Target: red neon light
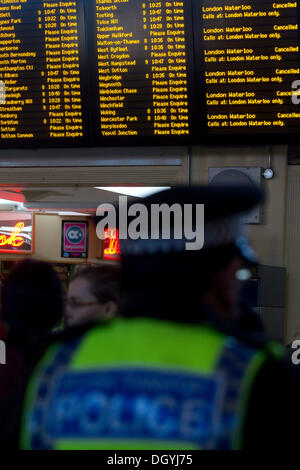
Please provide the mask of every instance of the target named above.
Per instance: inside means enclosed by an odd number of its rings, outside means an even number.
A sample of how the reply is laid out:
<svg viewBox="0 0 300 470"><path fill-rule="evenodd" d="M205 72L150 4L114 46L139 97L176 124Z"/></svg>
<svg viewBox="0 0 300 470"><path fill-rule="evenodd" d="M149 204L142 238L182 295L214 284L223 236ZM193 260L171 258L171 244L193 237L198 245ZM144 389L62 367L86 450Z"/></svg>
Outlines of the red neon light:
<svg viewBox="0 0 300 470"><path fill-rule="evenodd" d="M24 227L25 224L22 222L18 222L13 229L11 234L9 238L5 235L0 235L0 246L4 246L9 245L15 247L19 247L24 244L24 240L19 236L17 236L21 231Z"/></svg>
<svg viewBox="0 0 300 470"><path fill-rule="evenodd" d="M118 229L106 229L105 232L105 239L103 244L104 246L104 255L103 253L104 258L109 259L119 259L120 255L120 249L119 240Z"/></svg>

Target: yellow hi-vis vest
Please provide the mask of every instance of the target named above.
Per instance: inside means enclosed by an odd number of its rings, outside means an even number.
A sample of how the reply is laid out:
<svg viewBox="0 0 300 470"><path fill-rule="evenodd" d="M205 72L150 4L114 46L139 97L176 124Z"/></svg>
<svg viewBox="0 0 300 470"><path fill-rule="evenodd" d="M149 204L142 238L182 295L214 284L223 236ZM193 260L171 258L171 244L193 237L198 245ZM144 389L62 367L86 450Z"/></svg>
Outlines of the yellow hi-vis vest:
<svg viewBox="0 0 300 470"><path fill-rule="evenodd" d="M27 389L23 415L20 446L24 449L152 449L225 449L242 448L243 420L251 388L256 375L268 356L267 352L256 349L206 326L182 324L145 318L119 319L106 326L95 327L80 337L53 345L35 371Z"/></svg>

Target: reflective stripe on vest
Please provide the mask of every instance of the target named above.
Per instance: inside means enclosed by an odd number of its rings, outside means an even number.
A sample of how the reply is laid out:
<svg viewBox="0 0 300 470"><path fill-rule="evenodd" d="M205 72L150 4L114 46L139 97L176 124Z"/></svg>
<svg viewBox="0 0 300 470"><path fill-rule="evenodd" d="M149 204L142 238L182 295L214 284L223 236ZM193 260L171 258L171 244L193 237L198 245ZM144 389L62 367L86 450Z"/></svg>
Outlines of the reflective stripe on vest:
<svg viewBox="0 0 300 470"><path fill-rule="evenodd" d="M28 389L22 428L21 447L33 449L200 449L226 449L237 447L242 434L242 422L246 399L254 378L265 359L265 354L236 340L204 326L191 326L147 319L117 320L113 325L92 330L82 337L53 347L37 369Z"/></svg>

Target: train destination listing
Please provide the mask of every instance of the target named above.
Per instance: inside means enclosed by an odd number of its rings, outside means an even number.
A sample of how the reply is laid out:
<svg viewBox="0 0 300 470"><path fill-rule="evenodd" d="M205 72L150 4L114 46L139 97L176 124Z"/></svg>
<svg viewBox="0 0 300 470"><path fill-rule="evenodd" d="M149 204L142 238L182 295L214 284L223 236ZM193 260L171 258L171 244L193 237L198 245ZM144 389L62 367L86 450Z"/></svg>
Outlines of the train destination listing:
<svg viewBox="0 0 300 470"><path fill-rule="evenodd" d="M190 135L188 76L186 29L185 1L145 0L92 0L88 3L92 10L94 25L93 29L97 45L94 57L95 67L97 71L97 90L98 100L97 105L96 136L103 138L110 138L124 136L186 137Z"/></svg>
<svg viewBox="0 0 300 470"><path fill-rule="evenodd" d="M44 139L48 140L77 139L83 137L81 84L79 60L79 47L77 1L7 0L0 0L0 7L0 141L5 142L17 140L26 141Z"/></svg>
<svg viewBox="0 0 300 470"><path fill-rule="evenodd" d="M256 135L290 142L290 137L299 135L300 124L300 98L299 1L221 0L0 0L0 147L22 146L99 145L156 144L161 142L190 144L215 143L214 136L220 136L220 143L239 135Z"/></svg>
<svg viewBox="0 0 300 470"><path fill-rule="evenodd" d="M203 77L205 94L207 129L210 134L253 133L283 132L288 133L299 132L300 111L293 103L292 97L295 92L291 84L300 77L299 45L298 1L286 2L241 1L225 1L207 0L201 3L201 36L203 51L201 59L204 71Z"/></svg>

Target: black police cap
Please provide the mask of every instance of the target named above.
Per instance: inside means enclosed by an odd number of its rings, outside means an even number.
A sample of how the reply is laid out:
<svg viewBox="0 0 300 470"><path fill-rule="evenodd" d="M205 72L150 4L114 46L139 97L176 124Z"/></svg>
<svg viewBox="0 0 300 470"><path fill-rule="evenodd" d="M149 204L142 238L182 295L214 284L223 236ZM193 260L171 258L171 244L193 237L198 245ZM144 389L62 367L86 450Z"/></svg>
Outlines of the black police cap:
<svg viewBox="0 0 300 470"><path fill-rule="evenodd" d="M264 199L264 193L260 188L254 185L238 186L212 186L175 187L157 193L138 201L144 205L147 209L149 214L151 206L165 204L170 207L175 204L179 205L183 210L185 205L190 205L194 207L198 204L204 204L204 244L203 249L218 247L228 245L235 245L242 256L251 263L256 263L257 259L256 255L248 243L246 238L243 233L242 215L247 213ZM121 252L124 256L155 255L161 253L183 252L187 241L183 236L182 240L173 239L169 240L161 238L158 240L149 239L125 240L120 240ZM151 222L149 215L149 222Z"/></svg>
<svg viewBox="0 0 300 470"><path fill-rule="evenodd" d="M148 207L152 204L160 204L164 203L171 205L176 203L181 205L188 204L204 204L205 208L205 220L217 219L236 214L241 214L246 213L259 204L264 198L264 192L258 186L254 185L237 186L239 185L227 186L216 186L214 185L185 187L187 186L176 187L156 193L143 199L143 203Z"/></svg>

